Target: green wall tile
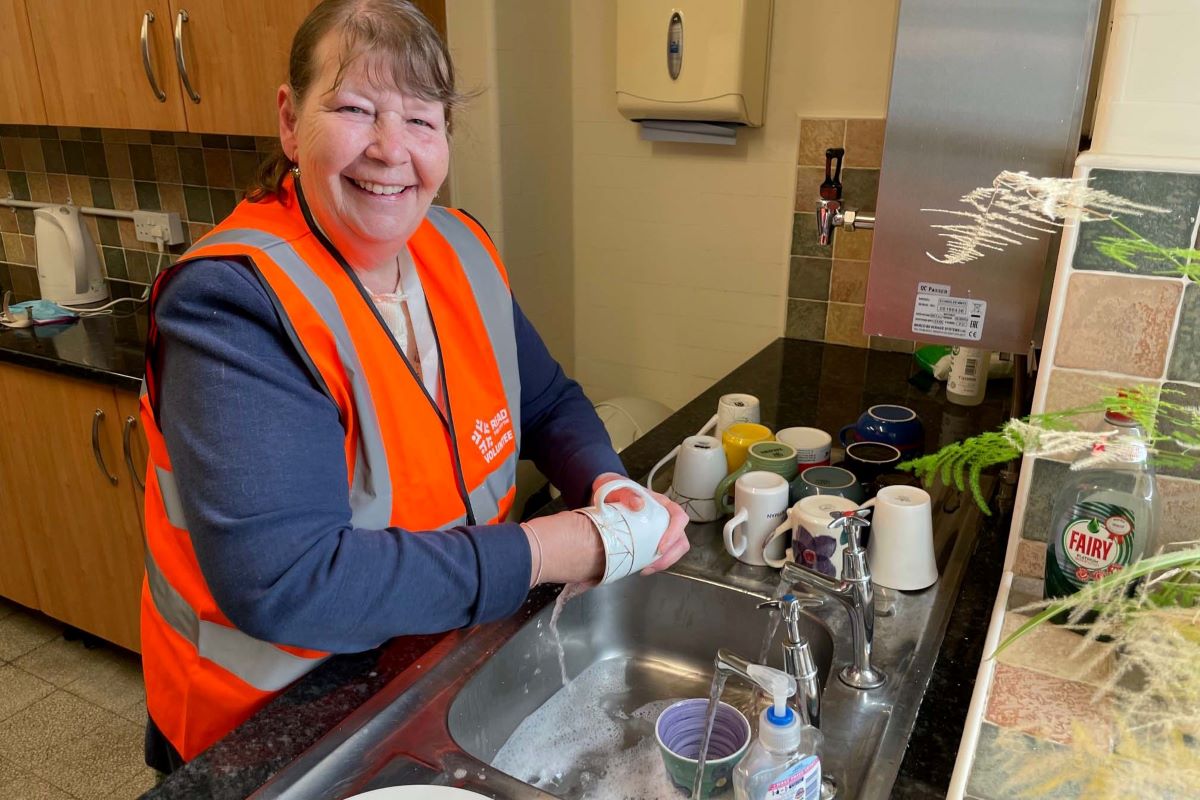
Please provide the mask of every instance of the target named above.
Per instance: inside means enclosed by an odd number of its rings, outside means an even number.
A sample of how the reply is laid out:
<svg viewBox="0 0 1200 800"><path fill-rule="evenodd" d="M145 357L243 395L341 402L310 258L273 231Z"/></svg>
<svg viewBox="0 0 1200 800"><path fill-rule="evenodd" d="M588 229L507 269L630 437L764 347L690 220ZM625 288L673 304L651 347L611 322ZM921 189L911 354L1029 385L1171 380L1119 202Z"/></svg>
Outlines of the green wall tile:
<svg viewBox="0 0 1200 800"><path fill-rule="evenodd" d="M1108 191L1129 200L1170 209L1168 213L1145 212L1140 216L1126 214L1121 216L1121 222L1155 244L1164 247L1190 247L1200 201L1200 174L1095 169L1090 172L1090 186ZM1084 269L1128 272L1131 271L1098 252L1094 244L1103 236L1128 236L1109 220L1082 223L1073 262L1075 269ZM1134 259L1140 274L1155 274L1163 268L1143 260Z"/></svg>
<svg viewBox="0 0 1200 800"><path fill-rule="evenodd" d="M1040 458L1035 461L1030 482L1022 531L1023 538L1037 541L1046 542L1051 524L1052 508L1055 497L1060 487L1066 483L1069 475L1069 464Z"/></svg>
<svg viewBox="0 0 1200 800"><path fill-rule="evenodd" d="M876 209L878 193L880 171L876 169L863 169L847 168L842 171L843 201L846 207L851 209L872 212Z"/></svg>
<svg viewBox="0 0 1200 800"><path fill-rule="evenodd" d="M816 213L795 213L794 218L791 255L795 256L832 257L833 247L832 238L829 245L823 246L818 243L816 228Z"/></svg>
<svg viewBox="0 0 1200 800"><path fill-rule="evenodd" d="M1186 288L1167 374L1167 379L1200 383L1200 284L1192 282Z"/></svg>
<svg viewBox="0 0 1200 800"><path fill-rule="evenodd" d="M1163 387L1163 399L1171 403L1194 409L1200 407L1200 386L1171 382L1166 382ZM1160 464L1156 471L1160 475L1200 479L1200 465L1189 467ZM1160 433L1170 436L1181 428L1168 418L1160 418L1159 425ZM1170 442L1164 442L1159 445L1164 453L1177 453L1183 451L1183 446ZM1195 431L1187 431L1190 435L1195 436ZM1192 456L1200 455L1193 452Z"/></svg>
<svg viewBox="0 0 1200 800"><path fill-rule="evenodd" d="M832 261L827 258L805 257L791 257L790 265L788 296L792 298L820 300L828 300Z"/></svg>
<svg viewBox="0 0 1200 800"><path fill-rule="evenodd" d="M827 310L827 303L819 301L789 299L785 336L791 338L819 341L824 339Z"/></svg>

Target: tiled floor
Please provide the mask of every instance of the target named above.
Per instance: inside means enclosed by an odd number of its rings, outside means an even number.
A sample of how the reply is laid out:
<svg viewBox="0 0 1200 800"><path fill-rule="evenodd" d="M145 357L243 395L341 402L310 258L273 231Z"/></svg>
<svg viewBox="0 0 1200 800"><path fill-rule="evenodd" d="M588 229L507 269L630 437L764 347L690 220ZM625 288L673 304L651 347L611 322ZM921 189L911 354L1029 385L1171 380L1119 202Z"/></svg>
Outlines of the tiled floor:
<svg viewBox="0 0 1200 800"><path fill-rule="evenodd" d="M142 747L146 711L140 664L137 656L109 645L89 650L80 642L64 640L62 625L0 598L0 799L9 800L88 800L104 798L136 798L155 784L156 773L144 765Z"/></svg>

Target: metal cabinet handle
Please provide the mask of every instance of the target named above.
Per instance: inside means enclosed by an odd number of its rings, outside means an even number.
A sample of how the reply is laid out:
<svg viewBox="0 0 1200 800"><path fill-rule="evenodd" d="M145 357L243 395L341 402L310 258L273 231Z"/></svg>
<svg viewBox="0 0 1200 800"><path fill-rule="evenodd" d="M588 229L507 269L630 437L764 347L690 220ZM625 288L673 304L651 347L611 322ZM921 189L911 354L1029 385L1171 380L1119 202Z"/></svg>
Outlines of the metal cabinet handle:
<svg viewBox="0 0 1200 800"><path fill-rule="evenodd" d="M181 76L185 89L193 103L199 104L201 99L199 95L192 86L185 61L183 41L183 25L190 19L186 10L181 10L177 13L174 31L174 46L177 66Z"/></svg>
<svg viewBox="0 0 1200 800"><path fill-rule="evenodd" d="M97 408L94 413L92 422L91 441L94 456L97 464L101 471L113 486L118 484L118 477L110 472L106 466L100 446L100 439L99 435L100 425L105 416L103 410Z"/></svg>
<svg viewBox="0 0 1200 800"><path fill-rule="evenodd" d="M132 478L138 489L144 491L145 488L143 480L139 477L138 471L133 460L131 444L131 435L137 424L136 418L132 416L127 416L124 422L123 431L123 450L125 462Z"/></svg>
<svg viewBox="0 0 1200 800"><path fill-rule="evenodd" d="M144 14L141 27L140 41L143 66L150 86L158 102L166 102L166 95L159 86L158 82L154 73L150 54L149 33L149 25L155 21L155 16L152 11L146 10Z"/></svg>

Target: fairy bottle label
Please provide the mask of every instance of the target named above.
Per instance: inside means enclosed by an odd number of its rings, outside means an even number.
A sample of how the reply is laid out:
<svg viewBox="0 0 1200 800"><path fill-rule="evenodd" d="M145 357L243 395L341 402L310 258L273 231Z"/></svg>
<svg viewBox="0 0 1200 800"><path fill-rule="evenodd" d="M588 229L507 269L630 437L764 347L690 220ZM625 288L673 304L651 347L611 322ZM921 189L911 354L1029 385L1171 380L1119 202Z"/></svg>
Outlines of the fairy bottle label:
<svg viewBox="0 0 1200 800"><path fill-rule="evenodd" d="M1076 592L1089 582L1099 580L1128 566L1134 558L1135 528L1135 517L1132 511L1120 505L1092 500L1083 500L1074 504L1068 519L1057 534L1053 557L1046 561L1046 588L1048 596L1062 596Z"/></svg>

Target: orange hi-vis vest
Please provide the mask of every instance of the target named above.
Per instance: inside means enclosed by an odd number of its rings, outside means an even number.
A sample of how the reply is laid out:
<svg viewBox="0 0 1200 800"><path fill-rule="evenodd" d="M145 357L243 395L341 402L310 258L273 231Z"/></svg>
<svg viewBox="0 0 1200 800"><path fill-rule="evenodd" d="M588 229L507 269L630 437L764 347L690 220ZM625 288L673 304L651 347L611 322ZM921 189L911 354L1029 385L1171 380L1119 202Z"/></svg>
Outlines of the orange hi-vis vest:
<svg viewBox="0 0 1200 800"><path fill-rule="evenodd" d="M218 607L197 562L180 498L188 488L177 483L157 418L159 345L153 310L163 286L180 269L199 259L239 259L253 269L276 307L286 334L309 369L314 382L336 405L345 431L344 446L353 527L374 530L391 526L420 531L504 520L513 502L520 437L520 392L512 300L506 275L489 237L467 214L434 206L408 243L423 285L439 351L444 414L420 381L349 266L320 231L307 209L300 185L290 177L277 197L259 203L243 202L157 281L152 294L141 416L149 445L145 514L147 553L141 608L142 651L149 716L185 760L192 759L253 714L288 685L320 664L328 653L259 640L235 628Z"/></svg>

